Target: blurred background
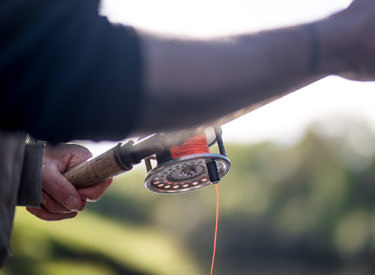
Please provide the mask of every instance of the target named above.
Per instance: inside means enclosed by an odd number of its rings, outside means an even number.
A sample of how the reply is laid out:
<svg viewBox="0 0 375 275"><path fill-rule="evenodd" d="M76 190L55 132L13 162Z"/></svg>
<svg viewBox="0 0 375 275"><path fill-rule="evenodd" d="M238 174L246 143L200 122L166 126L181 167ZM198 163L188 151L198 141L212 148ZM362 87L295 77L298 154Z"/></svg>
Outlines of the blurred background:
<svg viewBox="0 0 375 275"><path fill-rule="evenodd" d="M297 143L287 146L265 141L255 144L244 144L226 143L227 152L232 162L232 169L219 185L220 193L220 215L216 262L214 274L374 274L375 240L375 136L365 122L347 118L343 120L325 121L312 124ZM209 274L213 244L215 213L215 189L211 186L189 193L177 195L162 195L149 192L143 186L145 171L140 168L117 178L103 198L96 203L92 203L74 219L60 222L42 222L18 208L12 240L15 256L0 274L56 275L65 274ZM333 133L330 128L333 122L338 130Z"/></svg>
<svg viewBox="0 0 375 275"><path fill-rule="evenodd" d="M217 253L214 274L375 274L375 268L375 118L375 84L352 82L338 77L328 77L255 111L223 127L223 135L228 155L232 162L232 169L220 184L220 211ZM21 207L17 211L12 240L15 256L0 273L0 275L123 274L209 274L213 244L216 200L215 190L212 186L182 195L160 195L144 190L145 169L141 167L116 178L113 184L100 201L91 204L76 219L60 222L43 222L28 214ZM146 1L105 0L101 12L115 22L133 25L156 32L201 37L247 32L310 21L330 14L347 6L350 1L336 0L325 1L289 0L203 0L174 0ZM84 142L96 155L111 147L113 143L96 143Z"/></svg>

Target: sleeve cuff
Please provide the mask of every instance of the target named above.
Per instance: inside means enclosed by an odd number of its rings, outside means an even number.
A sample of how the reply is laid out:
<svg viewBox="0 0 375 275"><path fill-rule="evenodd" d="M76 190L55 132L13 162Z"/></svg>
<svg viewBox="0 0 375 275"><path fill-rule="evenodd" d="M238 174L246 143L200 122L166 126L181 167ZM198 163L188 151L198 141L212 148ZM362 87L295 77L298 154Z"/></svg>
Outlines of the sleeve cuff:
<svg viewBox="0 0 375 275"><path fill-rule="evenodd" d="M45 146L44 142L39 142L33 143L26 144L23 164L21 181L18 196L17 206L40 206L41 201L42 187L42 169L44 146Z"/></svg>

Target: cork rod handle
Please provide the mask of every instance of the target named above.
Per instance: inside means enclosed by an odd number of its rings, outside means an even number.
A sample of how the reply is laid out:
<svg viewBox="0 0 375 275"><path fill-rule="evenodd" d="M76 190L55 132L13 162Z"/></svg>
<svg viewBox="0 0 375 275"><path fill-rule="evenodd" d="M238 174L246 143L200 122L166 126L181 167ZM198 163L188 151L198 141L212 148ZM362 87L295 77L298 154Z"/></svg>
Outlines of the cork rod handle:
<svg viewBox="0 0 375 275"><path fill-rule="evenodd" d="M124 166L119 160L119 156L121 144L117 145L108 151L96 157L90 159L74 167L65 173L63 175L74 185L78 188L86 187L94 185L114 176L122 173L126 171L131 170L132 166Z"/></svg>

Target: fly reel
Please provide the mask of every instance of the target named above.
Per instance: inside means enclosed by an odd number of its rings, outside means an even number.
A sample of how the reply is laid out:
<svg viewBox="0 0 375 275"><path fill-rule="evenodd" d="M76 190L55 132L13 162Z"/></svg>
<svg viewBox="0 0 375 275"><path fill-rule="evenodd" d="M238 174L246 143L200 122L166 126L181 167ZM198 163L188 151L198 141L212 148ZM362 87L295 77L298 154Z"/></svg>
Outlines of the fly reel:
<svg viewBox="0 0 375 275"><path fill-rule="evenodd" d="M221 134L220 128L214 128L215 136L209 143L207 136L209 136L209 132L191 138L179 146L173 146L162 152L156 154L154 158L157 162L157 166L152 169L150 157L145 160L148 173L145 180L145 187L151 191L159 193L178 193L185 192L197 189L214 183L218 183L228 172L230 168L230 161L226 156ZM217 143L220 154L210 153L209 146Z"/></svg>
<svg viewBox="0 0 375 275"><path fill-rule="evenodd" d="M124 144L119 144L103 154L88 160L82 163L68 171L64 175L68 180L78 188L87 187L96 184L121 173L131 170L133 166L145 159L146 167L148 172L145 181L145 187L153 192L162 193L175 193L184 192L197 189L219 181L223 177L227 174L230 168L230 162L226 155L222 139L220 128L213 128L213 131L206 130L204 134L198 135L187 139L177 135L155 134L140 140L136 142L130 141ZM210 153L209 147L216 143L218 146L220 154ZM152 159L157 160L157 165L154 169L151 164Z"/></svg>

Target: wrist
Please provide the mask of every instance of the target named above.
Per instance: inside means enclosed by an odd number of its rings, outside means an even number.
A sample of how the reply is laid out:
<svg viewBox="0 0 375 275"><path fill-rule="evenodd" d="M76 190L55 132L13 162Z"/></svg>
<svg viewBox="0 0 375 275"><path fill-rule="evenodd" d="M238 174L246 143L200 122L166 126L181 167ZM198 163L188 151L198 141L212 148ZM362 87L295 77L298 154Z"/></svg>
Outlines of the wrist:
<svg viewBox="0 0 375 275"><path fill-rule="evenodd" d="M356 44L357 39L356 37L357 33L354 29L350 19L345 17L345 14L337 14L317 22L316 25L317 32L319 36L320 45L319 49L320 69L323 73L341 75L349 73L355 70L355 63L356 57L355 55L358 50Z"/></svg>

